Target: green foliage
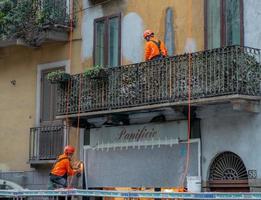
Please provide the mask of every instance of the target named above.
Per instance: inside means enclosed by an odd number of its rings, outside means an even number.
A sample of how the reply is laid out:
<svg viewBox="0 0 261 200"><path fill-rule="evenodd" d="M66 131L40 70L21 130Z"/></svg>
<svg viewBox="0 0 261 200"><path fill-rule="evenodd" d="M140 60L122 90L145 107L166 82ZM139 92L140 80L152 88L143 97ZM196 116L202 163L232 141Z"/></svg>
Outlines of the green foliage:
<svg viewBox="0 0 261 200"><path fill-rule="evenodd" d="M31 46L39 46L43 42L44 38L44 31L50 29L56 28L56 25L69 26L69 16L67 11L66 4L64 0L46 0L42 1L38 0L0 0L0 40L11 39L21 39L26 43Z"/></svg>
<svg viewBox="0 0 261 200"><path fill-rule="evenodd" d="M13 26L9 25L12 19L10 16L10 13L15 6L16 1L8 0L0 0L0 39L7 39L8 33L9 35L9 30L12 30L13 28Z"/></svg>
<svg viewBox="0 0 261 200"><path fill-rule="evenodd" d="M43 5L41 11L37 12L36 15L36 20L39 25L47 25L62 24L69 25L70 20L69 17L69 16L66 11L66 4L63 3L66 1L59 1L58 5L53 5L54 0L45 0L44 2L43 0Z"/></svg>
<svg viewBox="0 0 261 200"><path fill-rule="evenodd" d="M94 78L98 78L99 76L103 76L103 77L107 75L106 73L107 71L106 69L98 65L95 66L90 68L89 68L84 71L83 76L88 77Z"/></svg>
<svg viewBox="0 0 261 200"><path fill-rule="evenodd" d="M66 82L70 79L70 75L64 72L65 71L58 70L56 71L54 71L47 74L47 80L50 81L50 82L55 84L56 83Z"/></svg>

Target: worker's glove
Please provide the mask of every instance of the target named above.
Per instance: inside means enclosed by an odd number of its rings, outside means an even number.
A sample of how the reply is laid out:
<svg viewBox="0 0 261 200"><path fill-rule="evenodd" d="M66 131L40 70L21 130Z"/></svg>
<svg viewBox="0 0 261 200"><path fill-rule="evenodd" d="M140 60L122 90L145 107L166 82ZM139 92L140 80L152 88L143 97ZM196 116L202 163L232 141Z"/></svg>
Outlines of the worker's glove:
<svg viewBox="0 0 261 200"><path fill-rule="evenodd" d="M76 177L80 177L83 171L83 167L79 166L77 169L73 169L75 170Z"/></svg>

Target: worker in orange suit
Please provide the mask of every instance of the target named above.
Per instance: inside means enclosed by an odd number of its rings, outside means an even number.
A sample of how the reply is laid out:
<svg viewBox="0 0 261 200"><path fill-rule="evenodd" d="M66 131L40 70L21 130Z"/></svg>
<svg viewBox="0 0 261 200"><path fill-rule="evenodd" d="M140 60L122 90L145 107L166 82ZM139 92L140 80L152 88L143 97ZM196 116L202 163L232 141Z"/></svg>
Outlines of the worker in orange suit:
<svg viewBox="0 0 261 200"><path fill-rule="evenodd" d="M66 188L68 187L67 178L69 176L73 176L78 174L81 173L81 169L80 168L74 169L72 166L71 159L75 151L75 147L69 145L64 148L64 153L58 157L51 170L49 178L49 184L48 189L55 189L62 188Z"/></svg>
<svg viewBox="0 0 261 200"><path fill-rule="evenodd" d="M150 30L146 30L143 35L145 40L146 40L145 49L145 53L144 58L145 56L145 61L154 60L158 60L163 58L167 56L167 50L163 42L155 37L153 32Z"/></svg>

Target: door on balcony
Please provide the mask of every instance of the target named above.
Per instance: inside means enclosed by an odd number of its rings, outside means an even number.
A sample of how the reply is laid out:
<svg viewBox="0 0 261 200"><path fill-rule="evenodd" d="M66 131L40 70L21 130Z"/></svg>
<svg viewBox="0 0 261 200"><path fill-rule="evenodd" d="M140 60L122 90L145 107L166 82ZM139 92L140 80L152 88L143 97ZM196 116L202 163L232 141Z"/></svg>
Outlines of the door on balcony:
<svg viewBox="0 0 261 200"><path fill-rule="evenodd" d="M40 123L41 127L39 132L38 130L39 138L39 159L43 160L44 159L56 159L57 155L61 153L64 145L64 130L62 120L56 120L56 90L57 84L52 84L47 80L47 76L49 72L60 70L64 71L64 67L59 68L44 70L41 73L41 96Z"/></svg>

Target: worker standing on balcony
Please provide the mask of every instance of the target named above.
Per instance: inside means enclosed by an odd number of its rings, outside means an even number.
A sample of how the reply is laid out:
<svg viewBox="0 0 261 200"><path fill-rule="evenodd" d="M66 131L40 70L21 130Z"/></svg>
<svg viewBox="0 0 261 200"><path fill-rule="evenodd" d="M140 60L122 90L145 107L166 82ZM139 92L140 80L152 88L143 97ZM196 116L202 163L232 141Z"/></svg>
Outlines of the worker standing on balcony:
<svg viewBox="0 0 261 200"><path fill-rule="evenodd" d="M68 186L67 177L69 176L73 176L78 174L81 173L81 168L75 169L72 167L71 159L75 151L75 147L69 145L64 148L64 153L58 157L52 168L50 173L49 180L48 189L54 189L63 188L67 188Z"/></svg>
<svg viewBox="0 0 261 200"><path fill-rule="evenodd" d="M153 32L150 30L146 30L143 35L145 40L146 40L145 51L145 61L154 60L162 59L167 56L167 50L163 42L158 39L154 36L154 32Z"/></svg>

